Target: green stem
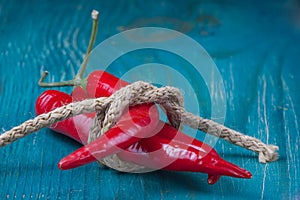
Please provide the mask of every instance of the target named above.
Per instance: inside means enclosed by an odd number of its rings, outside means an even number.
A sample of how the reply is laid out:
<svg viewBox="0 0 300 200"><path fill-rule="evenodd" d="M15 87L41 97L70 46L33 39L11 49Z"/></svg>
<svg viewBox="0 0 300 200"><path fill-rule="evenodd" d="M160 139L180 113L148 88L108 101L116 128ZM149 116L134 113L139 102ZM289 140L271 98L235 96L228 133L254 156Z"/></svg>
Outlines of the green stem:
<svg viewBox="0 0 300 200"><path fill-rule="evenodd" d="M48 71L44 71L41 76L39 82L38 80L38 85L42 87L56 87L71 86L75 86L75 84L74 80L63 81L59 82L43 82L45 78L48 74Z"/></svg>
<svg viewBox="0 0 300 200"><path fill-rule="evenodd" d="M99 12L95 10L93 10L91 15L92 15L93 22L91 35L90 38L89 43L86 54L84 57L83 62L80 68L75 76L73 80L70 80L58 82L44 82L45 77L48 75L48 72L46 71L43 72L38 82L38 85L42 87L55 87L70 86L74 86L81 85L82 83L82 77L86 69L89 58L94 45L97 33L98 25L98 16Z"/></svg>
<svg viewBox="0 0 300 200"><path fill-rule="evenodd" d="M98 16L99 12L95 10L93 10L92 13L92 17L93 21L92 30L91 34L87 51L82 64L79 70L74 79L79 79L81 82L82 77L87 65L90 55L91 52L93 48L95 41L97 33L98 27Z"/></svg>

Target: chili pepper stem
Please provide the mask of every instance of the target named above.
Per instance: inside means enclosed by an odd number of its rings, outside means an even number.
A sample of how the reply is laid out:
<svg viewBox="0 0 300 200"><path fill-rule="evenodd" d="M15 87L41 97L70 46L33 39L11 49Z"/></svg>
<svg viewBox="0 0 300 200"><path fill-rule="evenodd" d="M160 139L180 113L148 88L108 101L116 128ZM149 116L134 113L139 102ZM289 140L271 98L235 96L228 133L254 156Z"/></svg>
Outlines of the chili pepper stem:
<svg viewBox="0 0 300 200"><path fill-rule="evenodd" d="M75 82L77 80L81 81L82 77L87 65L90 55L91 52L93 48L95 41L98 29L98 18L99 12L95 10L93 10L91 14L93 21L92 30L87 51L82 64L78 72L74 78Z"/></svg>
<svg viewBox="0 0 300 200"><path fill-rule="evenodd" d="M45 77L50 73L48 71L44 71L41 76L38 82L38 85L42 87L54 87L69 86L74 86L76 85L74 80L71 80L59 82L44 82Z"/></svg>
<svg viewBox="0 0 300 200"><path fill-rule="evenodd" d="M48 71L44 71L41 76L38 82L38 85L42 87L55 87L72 86L76 86L84 84L82 82L83 75L85 70L92 50L94 45L97 33L98 27L98 18L99 12L95 10L93 10L91 14L93 22L92 29L92 30L87 51L84 57L83 62L80 68L75 76L72 80L63 81L59 82L44 82L44 80L48 74Z"/></svg>

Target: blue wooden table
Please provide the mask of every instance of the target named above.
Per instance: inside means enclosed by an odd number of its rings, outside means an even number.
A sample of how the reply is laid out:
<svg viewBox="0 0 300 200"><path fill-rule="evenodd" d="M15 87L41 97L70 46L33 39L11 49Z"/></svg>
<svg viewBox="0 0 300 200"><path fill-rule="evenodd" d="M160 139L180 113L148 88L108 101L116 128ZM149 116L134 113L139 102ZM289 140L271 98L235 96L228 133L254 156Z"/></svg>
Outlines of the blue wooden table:
<svg viewBox="0 0 300 200"><path fill-rule="evenodd" d="M287 1L178 1L85 1L81 0L67 1L29 0L31 1L0 0L0 127L3 132L24 121L35 116L34 105L35 99L46 89L36 86L42 70L51 71L49 81L58 81L72 78L80 65L87 46L91 27L90 13L93 8L101 11L101 17L97 43L124 30L146 26L164 27L176 30L186 34L201 44L212 57L223 79L225 88L227 105L225 125L258 138L267 143L278 145L280 157L278 161L267 164L259 164L256 154L219 140L214 148L227 160L247 169L252 172L253 178L248 180L224 177L216 184L211 186L206 183L206 175L198 173L182 173L163 171L141 174L127 174L100 167L95 163L69 171L61 171L56 167L59 159L81 146L72 140L46 129L39 131L0 150L0 199L200 199L300 199L299 119L300 111L299 59L300 53L300 2L295 0ZM111 71L118 75L122 70L117 65L131 65L147 63L149 59L140 56L146 52L140 52L133 61L127 58L112 64ZM159 56L154 56L151 60L171 66L179 65L176 59L160 52ZM209 104L209 97L204 95L201 109L205 109ZM66 92L70 92L72 88L62 88ZM202 113L209 118L209 111ZM204 133L198 133L198 138Z"/></svg>

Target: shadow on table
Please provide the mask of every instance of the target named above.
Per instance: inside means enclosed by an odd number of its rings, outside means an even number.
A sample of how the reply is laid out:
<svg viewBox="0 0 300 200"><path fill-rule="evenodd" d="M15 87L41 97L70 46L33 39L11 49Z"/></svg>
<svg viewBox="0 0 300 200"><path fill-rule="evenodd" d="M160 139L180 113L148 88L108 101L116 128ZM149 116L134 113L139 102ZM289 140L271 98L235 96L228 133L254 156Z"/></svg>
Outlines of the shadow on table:
<svg viewBox="0 0 300 200"><path fill-rule="evenodd" d="M158 187L160 190L161 196L173 196L178 198L181 196L177 194L184 194L185 197L189 197L205 195L213 195L227 197L234 196L241 199L245 196L256 199L260 197L253 193L252 192L244 191L243 188L237 188L237 187L242 179L232 178L233 177L222 177L217 183L213 185L209 185L207 182L207 175L202 173L182 172L176 172L159 170L161 171L157 171L143 174L134 174L118 173L126 177L132 176L136 176L142 179L147 181L147 187L148 193L156 193ZM158 186L154 186L149 186L149 184L155 184ZM149 191L152 187L154 191ZM248 181L245 179L243 179L246 183Z"/></svg>

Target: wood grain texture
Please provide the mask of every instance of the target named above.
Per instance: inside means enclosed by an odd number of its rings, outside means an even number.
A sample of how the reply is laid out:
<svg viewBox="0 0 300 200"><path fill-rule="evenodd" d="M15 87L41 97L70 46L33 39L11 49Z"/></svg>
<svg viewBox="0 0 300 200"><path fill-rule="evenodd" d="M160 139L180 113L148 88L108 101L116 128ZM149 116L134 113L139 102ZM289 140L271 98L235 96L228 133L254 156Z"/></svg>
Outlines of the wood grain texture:
<svg viewBox="0 0 300 200"><path fill-rule="evenodd" d="M42 70L50 71L49 80L58 81L72 78L80 65L87 45L91 26L90 13L93 8L101 11L101 17L97 43L123 30L144 26L153 26L164 27L182 31L200 43L213 58L223 78L226 91L227 110L225 124L230 127L249 134L271 144L279 145L280 160L265 165L257 162L257 155L219 140L215 148L224 158L253 172L253 179L247 180L224 177L216 184L211 186L206 183L206 175L197 173L181 173L162 171L143 174L126 174L100 167L95 163L69 171L60 171L56 167L58 160L80 146L80 145L47 129L42 130L0 150L0 199L181 199L300 199L299 121L300 99L299 71L300 39L300 5L295 1L260 1L244 2L230 0L222 1L146 1L85 1L81 0L65 1L31 0L27 1L7 0L0 0L0 128L6 130L34 116L34 102L38 95L45 90L36 85ZM186 66L186 61L161 51L149 57L142 56L148 51L132 52L129 58L124 58L112 63L110 70L117 75L135 65L150 62L157 62L178 68ZM204 92L200 103L204 116L209 117L209 96L201 86L198 91ZM196 136L202 138L204 134L200 133ZM67 87L62 91L71 92Z"/></svg>

